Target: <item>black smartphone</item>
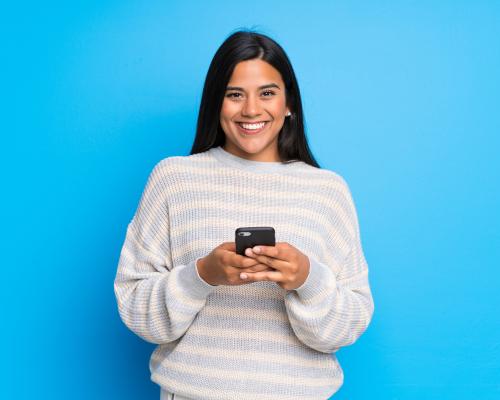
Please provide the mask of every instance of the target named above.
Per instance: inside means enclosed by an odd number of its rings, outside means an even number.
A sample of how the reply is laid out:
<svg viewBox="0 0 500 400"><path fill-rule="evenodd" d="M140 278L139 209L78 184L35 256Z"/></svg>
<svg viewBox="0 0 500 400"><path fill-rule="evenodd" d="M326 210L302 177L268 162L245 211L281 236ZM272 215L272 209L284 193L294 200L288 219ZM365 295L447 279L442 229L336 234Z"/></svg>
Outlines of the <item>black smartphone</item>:
<svg viewBox="0 0 500 400"><path fill-rule="evenodd" d="M275 246L275 231L273 227L240 227L235 230L235 235L236 253L241 255L245 255L244 252L246 248L251 247L258 245L271 246Z"/></svg>

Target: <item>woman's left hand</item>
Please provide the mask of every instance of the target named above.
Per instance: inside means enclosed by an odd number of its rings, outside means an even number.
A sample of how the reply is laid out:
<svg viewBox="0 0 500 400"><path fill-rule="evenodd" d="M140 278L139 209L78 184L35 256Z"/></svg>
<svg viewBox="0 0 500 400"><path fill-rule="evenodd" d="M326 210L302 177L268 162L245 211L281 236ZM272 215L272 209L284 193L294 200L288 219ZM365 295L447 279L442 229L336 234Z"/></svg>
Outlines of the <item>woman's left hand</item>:
<svg viewBox="0 0 500 400"><path fill-rule="evenodd" d="M265 264L274 269L273 271L251 272L240 272L240 278L250 282L255 281L274 281L282 288L288 290L292 290L301 286L308 277L310 266L309 258L295 247L286 242L280 242L273 246L265 246L261 245L245 249L245 255L257 259L260 263Z"/></svg>

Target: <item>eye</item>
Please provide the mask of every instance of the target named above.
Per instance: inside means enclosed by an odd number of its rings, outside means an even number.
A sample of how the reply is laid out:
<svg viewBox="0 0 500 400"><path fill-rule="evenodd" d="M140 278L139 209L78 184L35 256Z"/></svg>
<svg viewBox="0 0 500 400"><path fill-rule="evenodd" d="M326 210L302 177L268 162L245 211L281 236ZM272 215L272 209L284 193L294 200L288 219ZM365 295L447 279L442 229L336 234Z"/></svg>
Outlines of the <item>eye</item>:
<svg viewBox="0 0 500 400"><path fill-rule="evenodd" d="M267 96L263 96L266 97L270 97L276 94L274 93L276 92L270 90L264 91L263 94L268 93L270 94Z"/></svg>
<svg viewBox="0 0 500 400"><path fill-rule="evenodd" d="M226 95L226 97L231 98L236 98L238 97L236 96L241 94L237 92L232 92L234 93L230 93Z"/></svg>

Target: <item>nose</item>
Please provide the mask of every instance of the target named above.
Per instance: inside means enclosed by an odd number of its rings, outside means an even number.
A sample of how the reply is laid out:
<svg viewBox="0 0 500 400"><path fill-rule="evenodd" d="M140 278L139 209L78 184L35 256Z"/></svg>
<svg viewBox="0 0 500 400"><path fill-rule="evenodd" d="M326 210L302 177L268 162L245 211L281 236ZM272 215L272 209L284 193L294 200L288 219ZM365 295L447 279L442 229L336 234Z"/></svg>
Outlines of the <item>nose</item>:
<svg viewBox="0 0 500 400"><path fill-rule="evenodd" d="M261 109L257 97L251 94L249 95L248 95L243 105L241 112L242 116L251 117L253 117L261 114Z"/></svg>

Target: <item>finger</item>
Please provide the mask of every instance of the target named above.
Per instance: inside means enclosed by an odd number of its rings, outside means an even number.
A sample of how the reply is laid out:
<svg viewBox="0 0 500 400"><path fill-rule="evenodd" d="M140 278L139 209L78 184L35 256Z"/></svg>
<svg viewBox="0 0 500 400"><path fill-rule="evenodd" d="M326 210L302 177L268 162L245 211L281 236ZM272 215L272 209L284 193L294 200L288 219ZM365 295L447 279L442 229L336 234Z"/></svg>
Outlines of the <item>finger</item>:
<svg viewBox="0 0 500 400"><path fill-rule="evenodd" d="M281 260L276 258L270 257L264 255L260 255L256 257L256 260L260 263L264 264L275 270L283 271L290 267L290 263L287 261Z"/></svg>
<svg viewBox="0 0 500 400"><path fill-rule="evenodd" d="M248 268L256 265L260 262L254 258L252 258L244 256L237 254L233 254L230 261L230 265L239 268Z"/></svg>
<svg viewBox="0 0 500 400"><path fill-rule="evenodd" d="M259 246L254 246L252 249L253 253L254 253L258 255L264 255L275 258L282 259L282 255L280 251L280 248L276 246L269 246L257 245Z"/></svg>
<svg viewBox="0 0 500 400"><path fill-rule="evenodd" d="M244 268L239 271L244 272L251 272L270 271L274 271L273 269L268 266L264 264L255 264L257 265L248 268Z"/></svg>
<svg viewBox="0 0 500 400"><path fill-rule="evenodd" d="M257 257L257 254L252 251L252 247L251 249L250 247L245 249L245 255L248 257L254 258Z"/></svg>
<svg viewBox="0 0 500 400"><path fill-rule="evenodd" d="M240 279L251 282L262 281L270 281L279 282L283 281L283 274L278 271L265 271L261 272L257 272L253 273L247 272L240 272Z"/></svg>

